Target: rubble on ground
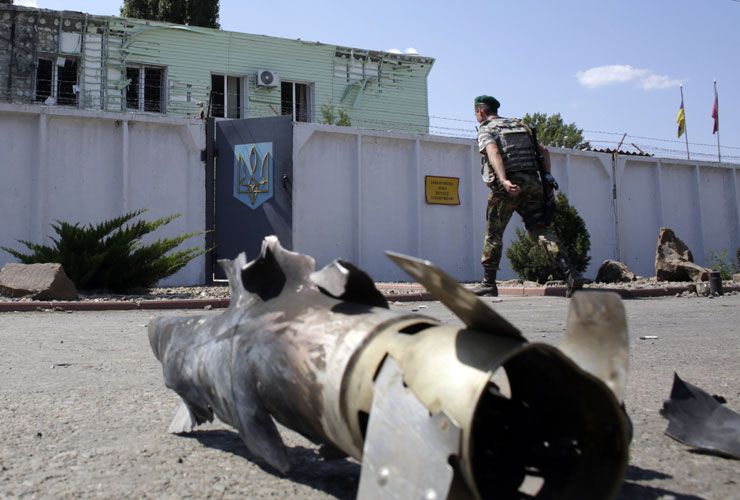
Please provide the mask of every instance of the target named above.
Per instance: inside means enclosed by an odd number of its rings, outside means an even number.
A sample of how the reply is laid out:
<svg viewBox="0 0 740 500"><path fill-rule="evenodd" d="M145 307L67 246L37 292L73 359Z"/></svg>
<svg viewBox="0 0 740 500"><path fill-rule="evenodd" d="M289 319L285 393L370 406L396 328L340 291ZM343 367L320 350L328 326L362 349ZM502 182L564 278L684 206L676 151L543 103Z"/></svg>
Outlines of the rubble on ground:
<svg viewBox="0 0 740 500"><path fill-rule="evenodd" d="M660 228L659 238L657 244L655 261L656 279L663 281L708 281L710 269L705 268L695 264L692 253L686 244L676 236L672 229L668 228Z"/></svg>
<svg viewBox="0 0 740 500"><path fill-rule="evenodd" d="M15 298L26 298L30 300L77 300L78 296L74 283L69 279L61 265L57 263L39 263L35 264L7 263L0 271L0 295Z"/></svg>
<svg viewBox="0 0 740 500"><path fill-rule="evenodd" d="M599 267L595 281L601 283L614 283L631 282L637 279L636 275L630 270L626 264L615 260L607 259Z"/></svg>

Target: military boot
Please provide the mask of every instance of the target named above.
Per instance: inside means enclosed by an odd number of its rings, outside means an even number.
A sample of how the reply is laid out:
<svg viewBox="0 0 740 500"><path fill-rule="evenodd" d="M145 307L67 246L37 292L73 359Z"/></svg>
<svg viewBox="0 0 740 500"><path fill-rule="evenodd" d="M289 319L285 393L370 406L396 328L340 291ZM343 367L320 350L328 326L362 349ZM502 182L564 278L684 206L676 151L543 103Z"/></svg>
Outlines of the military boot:
<svg viewBox="0 0 740 500"><path fill-rule="evenodd" d="M496 284L496 269L491 270L484 268L484 276L483 280L472 287L471 290L476 296L485 296L498 297L498 290Z"/></svg>
<svg viewBox="0 0 740 500"><path fill-rule="evenodd" d="M571 297L575 291L583 288L584 281L582 276L572 264L568 257L561 254L558 259L558 265L566 277L567 288L566 289L566 297Z"/></svg>

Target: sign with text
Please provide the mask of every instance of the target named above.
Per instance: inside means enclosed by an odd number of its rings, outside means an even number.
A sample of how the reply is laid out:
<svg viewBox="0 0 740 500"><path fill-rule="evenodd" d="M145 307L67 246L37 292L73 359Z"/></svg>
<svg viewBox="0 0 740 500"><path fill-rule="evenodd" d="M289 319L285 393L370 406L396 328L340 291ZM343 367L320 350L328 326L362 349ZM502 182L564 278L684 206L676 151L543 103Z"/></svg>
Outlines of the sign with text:
<svg viewBox="0 0 740 500"><path fill-rule="evenodd" d="M453 177L429 176L425 176L425 199L428 204L455 205L460 205L459 192L459 178Z"/></svg>

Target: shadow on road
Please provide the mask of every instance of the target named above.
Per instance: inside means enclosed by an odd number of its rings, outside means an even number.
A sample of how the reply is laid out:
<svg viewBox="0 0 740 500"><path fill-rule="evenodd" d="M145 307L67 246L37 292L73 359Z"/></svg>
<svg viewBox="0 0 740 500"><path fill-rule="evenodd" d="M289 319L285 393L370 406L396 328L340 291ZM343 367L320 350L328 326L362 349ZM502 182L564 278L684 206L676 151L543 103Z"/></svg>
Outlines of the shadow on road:
<svg viewBox="0 0 740 500"><path fill-rule="evenodd" d="M704 500L703 497L683 494L658 487L638 483L637 481L648 481L655 480L672 479L672 476L661 472L648 469L644 469L636 466L629 466L626 475L625 480L617 500L652 500L667 497L677 500Z"/></svg>
<svg viewBox="0 0 740 500"><path fill-rule="evenodd" d="M339 499L354 499L357 493L360 473L360 464L346 459L328 460L323 459L316 450L300 446L287 449L291 467L285 478L322 491ZM670 475L657 471L629 465L618 500L655 500L660 498L669 497L675 500L704 500L703 497L684 494L639 482L672 479ZM261 459L253 455L245 446L236 432L225 430L203 430L182 436L196 439L205 446L234 454L252 462L268 473L281 477L283 476Z"/></svg>
<svg viewBox="0 0 740 500"><path fill-rule="evenodd" d="M205 446L231 453L246 459L257 465L267 473L294 481L322 491L339 499L352 499L356 497L360 473L360 465L347 459L326 460L321 457L316 450L300 446L287 448L288 457L291 467L285 477L260 458L252 454L246 447L236 432L225 430L201 430L182 436L196 439Z"/></svg>

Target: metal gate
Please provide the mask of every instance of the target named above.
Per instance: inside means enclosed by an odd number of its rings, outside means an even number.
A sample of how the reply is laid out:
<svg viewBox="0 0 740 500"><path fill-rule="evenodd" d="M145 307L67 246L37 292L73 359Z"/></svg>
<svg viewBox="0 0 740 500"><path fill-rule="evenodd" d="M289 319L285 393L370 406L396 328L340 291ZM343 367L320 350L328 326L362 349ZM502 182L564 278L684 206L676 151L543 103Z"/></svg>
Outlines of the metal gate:
<svg viewBox="0 0 740 500"><path fill-rule="evenodd" d="M210 231L207 235L207 247L216 247L209 255L206 274L210 281L224 279L223 273L216 261L220 259L234 259L241 251L245 252L248 260L254 259L260 251L263 238L268 235L277 235L285 248L292 249L292 145L293 125L290 116L236 120L209 120L206 132L207 136L206 148L207 172L206 179L207 227Z"/></svg>

